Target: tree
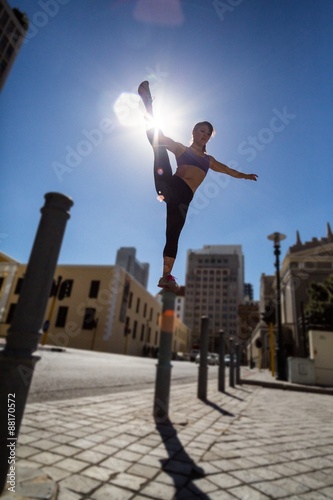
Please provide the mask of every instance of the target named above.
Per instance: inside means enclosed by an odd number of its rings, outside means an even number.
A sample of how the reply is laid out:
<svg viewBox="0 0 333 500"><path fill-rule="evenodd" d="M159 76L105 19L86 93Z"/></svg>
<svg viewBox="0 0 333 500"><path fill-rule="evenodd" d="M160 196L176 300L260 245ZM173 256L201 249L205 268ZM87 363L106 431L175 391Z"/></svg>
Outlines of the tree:
<svg viewBox="0 0 333 500"><path fill-rule="evenodd" d="M312 283L308 289L309 301L305 308L305 312L308 323L312 326L318 326L323 327L326 329L333 330L333 275L331 275L322 283Z"/></svg>

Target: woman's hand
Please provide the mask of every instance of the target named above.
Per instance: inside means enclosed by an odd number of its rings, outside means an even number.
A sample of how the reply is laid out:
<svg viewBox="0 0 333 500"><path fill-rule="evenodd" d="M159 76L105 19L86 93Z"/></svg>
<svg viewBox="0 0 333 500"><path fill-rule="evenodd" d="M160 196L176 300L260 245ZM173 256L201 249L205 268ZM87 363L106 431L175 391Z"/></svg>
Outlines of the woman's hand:
<svg viewBox="0 0 333 500"><path fill-rule="evenodd" d="M250 180L257 181L258 175L256 174L245 174L244 178Z"/></svg>

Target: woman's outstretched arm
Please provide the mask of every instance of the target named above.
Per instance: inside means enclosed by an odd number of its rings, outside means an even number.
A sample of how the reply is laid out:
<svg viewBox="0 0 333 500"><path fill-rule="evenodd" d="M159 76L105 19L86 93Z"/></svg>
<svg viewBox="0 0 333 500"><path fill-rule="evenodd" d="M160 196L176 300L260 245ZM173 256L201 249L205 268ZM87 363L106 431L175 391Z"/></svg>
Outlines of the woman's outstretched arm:
<svg viewBox="0 0 333 500"><path fill-rule="evenodd" d="M244 179L257 181L258 174L247 174L243 173L231 168L224 164L216 160L211 155L210 160L210 168L215 171L217 172L226 174L239 179Z"/></svg>

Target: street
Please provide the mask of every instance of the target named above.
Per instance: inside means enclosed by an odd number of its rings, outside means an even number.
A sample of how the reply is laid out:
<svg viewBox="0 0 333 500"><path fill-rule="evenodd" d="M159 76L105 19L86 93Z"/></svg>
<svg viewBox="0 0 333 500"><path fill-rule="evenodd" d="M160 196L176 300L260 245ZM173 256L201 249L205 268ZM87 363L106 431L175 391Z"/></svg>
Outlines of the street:
<svg viewBox="0 0 333 500"><path fill-rule="evenodd" d="M153 387L155 380L157 359L96 352L73 349L68 349L58 352L40 348L36 354L41 357L36 365L29 393L28 402L39 402L107 394L117 392ZM198 364L185 361L172 361L172 384L196 382L198 374ZM208 375L210 379L217 377L218 366L209 366Z"/></svg>

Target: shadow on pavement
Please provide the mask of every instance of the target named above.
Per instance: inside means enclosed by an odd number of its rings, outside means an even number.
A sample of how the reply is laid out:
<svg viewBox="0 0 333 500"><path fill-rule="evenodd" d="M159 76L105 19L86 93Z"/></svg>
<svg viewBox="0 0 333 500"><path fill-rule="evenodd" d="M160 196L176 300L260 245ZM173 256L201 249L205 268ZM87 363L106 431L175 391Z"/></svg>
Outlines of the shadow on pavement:
<svg viewBox="0 0 333 500"><path fill-rule="evenodd" d="M199 498L209 500L209 496L199 489L197 485L193 481L205 476L205 471L196 465L192 458L187 453L178 437L177 432L171 421L167 418L161 423L155 418L156 428L160 435L169 457L161 461L162 470L170 476L174 483L176 490L176 494L173 499L183 498L184 488L193 494L193 498Z"/></svg>
<svg viewBox="0 0 333 500"><path fill-rule="evenodd" d="M236 399L240 401L244 401L245 400L237 396L226 391L225 390L224 394L232 398Z"/></svg>
<svg viewBox="0 0 333 500"><path fill-rule="evenodd" d="M207 399L206 399L202 401L204 402L204 403L221 413L222 415L227 416L234 417L235 415L222 408L215 403Z"/></svg>

